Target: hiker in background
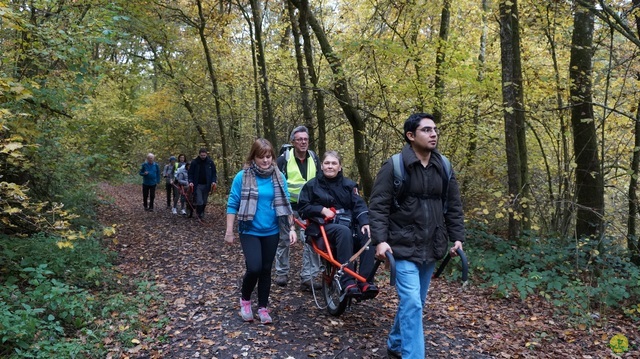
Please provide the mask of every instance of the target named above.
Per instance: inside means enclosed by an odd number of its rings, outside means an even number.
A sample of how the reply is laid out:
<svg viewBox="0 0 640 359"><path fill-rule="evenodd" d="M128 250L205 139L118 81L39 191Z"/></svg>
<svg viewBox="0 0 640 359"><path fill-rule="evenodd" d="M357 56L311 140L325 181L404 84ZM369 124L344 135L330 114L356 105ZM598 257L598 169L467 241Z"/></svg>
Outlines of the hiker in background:
<svg viewBox="0 0 640 359"><path fill-rule="evenodd" d="M165 184L167 204L167 208L171 208L173 214L177 214L176 206L179 194L177 189L174 185L175 179L175 174L177 170L178 166L176 162L176 158L172 155L169 159L169 163L165 166L163 172L163 176L165 179ZM171 204L173 199L173 207Z"/></svg>
<svg viewBox="0 0 640 359"><path fill-rule="evenodd" d="M238 229L241 245L245 258L246 271L242 280L240 304L240 315L244 321L254 321L251 306L251 295L256 285L258 286L258 315L262 324L270 324L272 320L267 309L271 284L271 269L281 233L287 235L291 244L297 241L293 219L293 212L289 203L289 194L286 181L283 175L277 168L274 161L275 151L268 140L260 138L254 142L248 155L243 169L234 177L228 198L225 243L232 244L235 238L233 228L235 219L238 218Z"/></svg>
<svg viewBox="0 0 640 359"><path fill-rule="evenodd" d="M195 197L193 205L195 208L196 214L201 221L204 217L205 210L208 200L209 193L215 189L217 180L217 174L216 167L213 161L208 155L207 151L204 147L199 150L199 156L192 160L188 173L189 175L189 186Z"/></svg>
<svg viewBox="0 0 640 359"><path fill-rule="evenodd" d="M180 167L176 173L176 185L180 194L180 215L187 216L185 204L187 201L187 197L190 196L190 191L188 177L188 171L190 167L190 162L186 162ZM190 197L188 201L191 201ZM191 206L191 203L187 204Z"/></svg>
<svg viewBox="0 0 640 359"><path fill-rule="evenodd" d="M357 184L343 175L340 155L335 151L328 151L323 155L321 169L315 178L309 180L303 187L299 197L298 210L302 218L309 219L306 234L317 238L320 234L319 222L324 223L324 228L332 248L335 247L336 260L340 263L347 263L356 251L363 247L369 239L369 222L367 205L364 200L359 194ZM350 297L357 298L364 296L372 298L378 295L378 288L372 283L356 282L355 278L345 272L340 279L343 293ZM374 266L374 248L370 247L361 253L358 273L367 279ZM355 270L353 262L347 265L348 269Z"/></svg>
<svg viewBox="0 0 640 359"><path fill-rule="evenodd" d="M143 203L145 211L154 211L155 190L161 179L161 174L159 166L155 161L155 157L153 153L148 153L146 157L146 161L142 164L139 173L143 178L142 191L143 189Z"/></svg>
<svg viewBox="0 0 640 359"><path fill-rule="evenodd" d="M447 159L437 151L438 131L432 115L424 113L415 113L404 122L404 138L407 144L402 149L400 157L406 181L403 185L406 195L396 198L394 160L386 161L377 174L371 195L369 210L372 245L376 246L376 257L382 260L388 250L394 255L396 270L396 288L399 299L398 309L387 342L387 352L390 357L409 359L422 359L426 357L423 327L423 309L436 261L446 255L449 241L455 244L448 251L455 257L457 249L461 249L465 237L463 212L458 184Z"/></svg>
<svg viewBox="0 0 640 359"><path fill-rule="evenodd" d="M177 162L177 168L179 168L183 166L187 163L186 156L186 155L182 153L178 155Z"/></svg>
<svg viewBox="0 0 640 359"><path fill-rule="evenodd" d="M315 177L320 169L318 157L309 147L309 136L308 129L304 126L298 126L291 131L290 138L291 146L286 147L285 151L277 158L277 165L281 172L285 175L291 197L290 201L295 216L298 217L298 196L305 183ZM320 271L320 258L304 240L303 249L302 264L300 272L301 290L319 289L323 286L317 275ZM285 236L280 239L276 256L276 284L280 286L286 286L288 282L288 276L290 268L290 245L288 240ZM299 238L304 238L304 231L300 227Z"/></svg>

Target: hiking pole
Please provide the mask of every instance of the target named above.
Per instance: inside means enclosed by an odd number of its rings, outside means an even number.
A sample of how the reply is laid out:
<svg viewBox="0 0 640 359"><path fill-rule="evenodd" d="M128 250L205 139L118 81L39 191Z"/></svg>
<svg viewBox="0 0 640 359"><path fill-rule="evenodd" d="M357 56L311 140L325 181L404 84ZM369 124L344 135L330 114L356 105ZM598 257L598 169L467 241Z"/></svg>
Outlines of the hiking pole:
<svg viewBox="0 0 640 359"><path fill-rule="evenodd" d="M468 262L466 256L464 252L460 247L456 251L461 260L462 272L462 277L463 285L466 285L468 278ZM447 254L433 276L433 278L438 278L441 274L451 258L451 254L447 252Z"/></svg>

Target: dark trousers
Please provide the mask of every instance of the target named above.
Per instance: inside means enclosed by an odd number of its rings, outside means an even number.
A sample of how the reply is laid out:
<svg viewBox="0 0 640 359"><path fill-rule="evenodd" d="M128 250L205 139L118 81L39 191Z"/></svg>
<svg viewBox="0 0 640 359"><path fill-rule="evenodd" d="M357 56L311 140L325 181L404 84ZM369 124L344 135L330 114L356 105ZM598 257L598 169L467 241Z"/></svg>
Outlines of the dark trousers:
<svg viewBox="0 0 640 359"><path fill-rule="evenodd" d="M346 263L351 257L357 251L366 243L367 238L359 232L355 242L354 239L352 228L340 224L330 223L325 225L325 230L331 246L335 248L336 260L342 264ZM369 249L364 251L360 256L360 264L358 272L361 276L367 278L373 269L375 251L373 247L369 247ZM355 279L351 275L344 274L341 279L341 284L343 287L355 283ZM354 266L353 262L346 266L353 270Z"/></svg>
<svg viewBox="0 0 640 359"><path fill-rule="evenodd" d="M270 293L271 279L271 271L279 239L279 234L268 236L256 236L245 234L240 234L240 240L242 249L245 257L246 271L242 281L241 294L243 300L250 300L253 289L258 285L258 308L267 307Z"/></svg>
<svg viewBox="0 0 640 359"><path fill-rule="evenodd" d="M153 209L154 207L156 185L147 185L143 184L142 191L143 189L143 204L145 209L150 208L148 209Z"/></svg>
<svg viewBox="0 0 640 359"><path fill-rule="evenodd" d="M164 185L164 187L167 191L167 207L171 207L171 199L173 199L173 206L175 207L178 201L179 194L178 193L178 188L172 184L168 183Z"/></svg>

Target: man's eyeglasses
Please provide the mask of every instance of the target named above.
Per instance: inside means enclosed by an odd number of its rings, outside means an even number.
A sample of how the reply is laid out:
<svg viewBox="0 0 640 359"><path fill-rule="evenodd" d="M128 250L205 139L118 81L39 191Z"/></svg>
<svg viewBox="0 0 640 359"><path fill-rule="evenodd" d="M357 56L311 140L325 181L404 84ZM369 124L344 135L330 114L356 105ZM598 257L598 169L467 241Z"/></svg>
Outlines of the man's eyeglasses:
<svg viewBox="0 0 640 359"><path fill-rule="evenodd" d="M297 138L295 139L294 140L294 141L300 143L307 142L310 140L307 138Z"/></svg>
<svg viewBox="0 0 640 359"><path fill-rule="evenodd" d="M418 129L416 130L419 131L420 131L426 134L430 134L435 132L436 136L437 135L440 133L440 129L439 129L435 127L426 126Z"/></svg>

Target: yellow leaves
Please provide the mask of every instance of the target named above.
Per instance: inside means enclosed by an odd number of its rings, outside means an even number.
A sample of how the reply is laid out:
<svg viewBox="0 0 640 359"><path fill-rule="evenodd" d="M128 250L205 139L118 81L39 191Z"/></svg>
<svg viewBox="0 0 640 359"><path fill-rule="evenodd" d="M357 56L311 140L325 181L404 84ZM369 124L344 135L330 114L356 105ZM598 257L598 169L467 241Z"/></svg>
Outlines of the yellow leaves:
<svg viewBox="0 0 640 359"><path fill-rule="evenodd" d="M56 244L60 249L67 248L71 249L74 247L72 242L68 241L59 241L61 242L57 242Z"/></svg>
<svg viewBox="0 0 640 359"><path fill-rule="evenodd" d="M115 235L116 231L116 224L111 225L113 226L103 228L103 233L102 231L103 236L108 237Z"/></svg>
<svg viewBox="0 0 640 359"><path fill-rule="evenodd" d="M10 215L19 213L22 211L19 208L11 207L7 208L6 207L3 211L3 213Z"/></svg>
<svg viewBox="0 0 640 359"><path fill-rule="evenodd" d="M614 353L620 353L627 352L629 349L629 345L628 338L622 334L618 333L618 334L614 335L609 342L609 344Z"/></svg>
<svg viewBox="0 0 640 359"><path fill-rule="evenodd" d="M22 143L16 142L8 142L10 143L5 143L0 149L0 153L5 153L5 154L10 152L15 151L23 147Z"/></svg>

